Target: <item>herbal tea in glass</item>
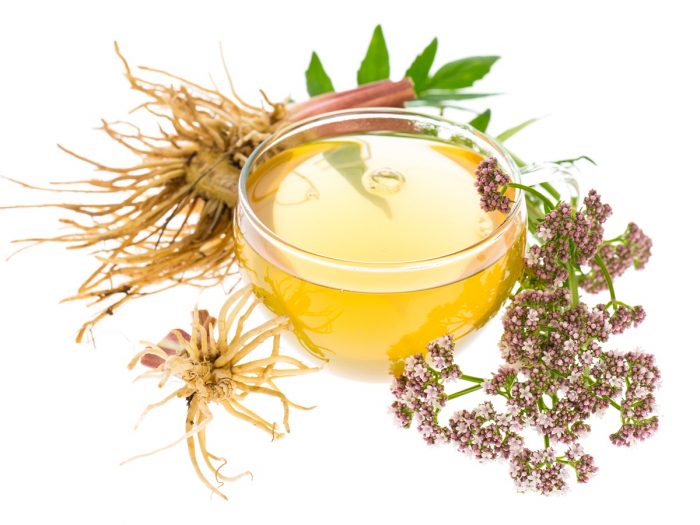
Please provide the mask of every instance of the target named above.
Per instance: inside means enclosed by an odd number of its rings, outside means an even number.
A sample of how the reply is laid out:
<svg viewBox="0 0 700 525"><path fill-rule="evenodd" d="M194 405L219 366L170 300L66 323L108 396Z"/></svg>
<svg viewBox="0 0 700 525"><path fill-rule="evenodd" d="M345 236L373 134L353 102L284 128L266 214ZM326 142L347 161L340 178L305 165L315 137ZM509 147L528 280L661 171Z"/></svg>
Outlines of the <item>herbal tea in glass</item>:
<svg viewBox="0 0 700 525"><path fill-rule="evenodd" d="M259 295L271 310L289 317L299 341L312 352L337 359L359 362L387 362L422 350L430 340L449 332L457 339L483 324L500 307L521 271L525 232L524 213L519 204L509 215L481 210L473 172L486 155L493 155L495 145L465 129L442 120L398 110L387 111L355 110L321 117L284 130L264 144L251 156L242 177L236 224L237 254Z"/></svg>

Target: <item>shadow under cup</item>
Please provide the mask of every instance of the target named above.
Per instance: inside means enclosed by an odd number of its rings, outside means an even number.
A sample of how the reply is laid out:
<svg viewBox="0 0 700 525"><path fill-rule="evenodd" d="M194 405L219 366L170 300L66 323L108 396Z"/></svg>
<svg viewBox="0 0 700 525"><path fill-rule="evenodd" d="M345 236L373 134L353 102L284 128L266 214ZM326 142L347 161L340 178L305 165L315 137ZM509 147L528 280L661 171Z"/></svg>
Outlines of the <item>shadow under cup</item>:
<svg viewBox="0 0 700 525"><path fill-rule="evenodd" d="M511 158L490 138L468 126L457 124L441 118L401 110L363 109L329 113L282 129L262 143L249 158L243 170L239 185L239 199L234 222L237 258L259 296L271 311L290 317L296 337L303 346L316 355L330 358L332 364L354 368L381 369L386 373L388 362L424 351L428 342L445 334L460 338L482 325L498 311L520 274L525 247L526 215L522 191L509 193L515 202L510 212L486 237L451 254L425 260L406 262L361 262L340 260L306 251L278 236L255 214L248 196L249 182L261 165L279 153L315 140L362 134L386 134L424 138L470 150L485 158L494 156L513 181L519 182L519 173ZM465 178L465 183L473 184L473 177Z"/></svg>

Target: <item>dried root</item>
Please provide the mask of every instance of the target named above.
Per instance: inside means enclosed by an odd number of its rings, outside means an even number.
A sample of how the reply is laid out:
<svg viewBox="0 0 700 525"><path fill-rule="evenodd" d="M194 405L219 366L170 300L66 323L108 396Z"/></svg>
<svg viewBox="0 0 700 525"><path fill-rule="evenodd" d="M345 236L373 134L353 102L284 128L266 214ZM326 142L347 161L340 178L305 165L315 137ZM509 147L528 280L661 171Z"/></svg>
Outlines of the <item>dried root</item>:
<svg viewBox="0 0 700 525"><path fill-rule="evenodd" d="M152 454L171 447L186 439L191 462L200 480L213 492L226 499L219 489L223 481L234 481L249 472L233 477L224 476L219 472L226 460L209 452L206 445L206 428L213 417L208 404L217 402L230 414L251 424L270 434L273 439L283 436L276 425L245 406L244 402L251 393L278 398L283 408L283 429L289 433L289 416L290 408L307 410L314 407L305 407L290 401L277 385L276 379L308 373L319 369L306 366L297 359L280 354L280 333L288 329L288 319L278 317L247 330L244 324L260 301L254 297L251 286L247 286L236 291L223 306L217 320L204 311L194 311L191 335L182 330L173 330L157 345L151 345L135 356L129 365L131 369L139 362L152 369L145 374L161 376L159 387L164 386L172 376L179 377L184 384L160 401L147 407L141 418L153 409L175 398L186 398L188 408L185 425L185 433L180 439L158 450L137 456L127 461ZM271 350L268 356L246 360L249 354L271 339ZM197 447L206 467L220 486L214 486L203 472L197 452ZM221 463L217 468L212 461Z"/></svg>
<svg viewBox="0 0 700 525"><path fill-rule="evenodd" d="M230 274L235 260L232 227L232 211L237 199L237 185L241 167L254 148L275 129L285 111L283 103L270 103L268 107L257 107L240 100L232 89L232 98L158 70L144 67L139 68L168 80L161 83L137 77L117 49L132 88L146 95L147 101L136 109L149 112L159 120L159 135L148 135L131 123L102 121L102 130L115 141L140 157L140 162L128 167L114 167L90 160L64 148L66 152L90 164L108 176L70 183L81 185L75 192L96 191L115 199L101 204L65 204L61 207L83 216L88 221L62 220L75 231L52 239L27 239L31 241L53 240L69 243L72 248L95 248L100 265L83 283L76 294L68 299L85 299L94 303L110 301L109 305L83 326L77 337L80 342L86 329L132 298L183 283L202 285L216 284ZM174 80L181 84L177 87L169 83Z"/></svg>
<svg viewBox="0 0 700 525"><path fill-rule="evenodd" d="M115 49L124 66L126 76L132 88L146 96L146 101L134 110L144 111L156 118L158 133L149 134L130 122L102 123L101 129L113 140L139 157L140 161L131 166L117 167L100 163L63 148L69 154L92 165L105 176L67 183L67 188L53 191L99 194L101 203L70 203L54 205L75 213L84 220L62 219L72 232L57 237L26 239L18 242L64 241L73 249L93 249L100 265L80 286L77 293L65 300L86 300L93 304L110 303L80 329L76 340L81 341L87 329L132 298L153 293L183 283L205 286L217 284L232 273L235 260L232 224L233 210L236 204L240 171L253 149L280 126L295 120L342 108L374 106L401 106L405 100L414 98L412 83L407 79L400 82L383 81L339 93L328 93L297 104L273 103L263 93L264 105L256 106L243 101L236 93L225 65L231 96L226 96L217 89L210 89L157 69L142 67L137 68L156 80L142 78L133 72L115 44Z"/></svg>

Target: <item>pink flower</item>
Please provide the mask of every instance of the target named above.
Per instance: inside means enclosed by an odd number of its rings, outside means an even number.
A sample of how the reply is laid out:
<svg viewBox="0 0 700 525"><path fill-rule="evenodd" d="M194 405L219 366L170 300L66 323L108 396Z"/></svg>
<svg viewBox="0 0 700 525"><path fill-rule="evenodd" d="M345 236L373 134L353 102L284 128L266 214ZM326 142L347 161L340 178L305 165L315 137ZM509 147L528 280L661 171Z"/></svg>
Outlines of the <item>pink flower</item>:
<svg viewBox="0 0 700 525"><path fill-rule="evenodd" d="M496 159L492 157L484 160L478 165L475 171L476 179L476 187L478 192L481 196L481 207L486 211L499 211L503 213L508 213L513 202L503 192L507 184L511 182L510 177L499 167Z"/></svg>

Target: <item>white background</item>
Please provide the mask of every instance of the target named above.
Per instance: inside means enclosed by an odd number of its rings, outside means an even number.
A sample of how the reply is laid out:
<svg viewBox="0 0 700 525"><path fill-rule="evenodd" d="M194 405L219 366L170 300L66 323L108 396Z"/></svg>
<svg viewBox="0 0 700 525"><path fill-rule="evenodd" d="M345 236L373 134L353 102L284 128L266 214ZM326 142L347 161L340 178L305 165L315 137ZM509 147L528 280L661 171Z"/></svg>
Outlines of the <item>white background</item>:
<svg viewBox="0 0 700 525"><path fill-rule="evenodd" d="M398 429L387 413L388 385L351 380L328 371L287 383L298 401L319 405L313 412L292 414L292 434L277 442L216 410L209 432L211 448L230 460L231 473L250 468L256 477L223 487L231 502L213 499L191 470L184 444L154 456L119 467L122 460L170 441L182 432L185 408L180 401L151 414L136 433L131 429L144 405L162 396L149 381L132 384L126 364L142 340L156 340L173 326L186 326L194 302L216 311L225 296L220 288L202 294L189 288L142 300L98 326L95 345L74 345L72 336L87 313L83 304L59 304L94 267L89 256L54 246L38 247L0 264L1 358L0 507L4 523L69 521L73 523L272 523L280 520L309 523L400 522L583 522L598 521L649 523L663 518L690 524L697 518L698 426L697 249L698 147L698 27L690 2L502 2L498 1L420 2L177 2L164 2L5 2L0 9L0 174L38 183L87 177L91 170L55 148L56 141L102 160L125 163L130 159L93 129L102 117L116 121L142 99L129 91L111 44L116 38L132 63L156 66L207 84L209 72L222 81L217 45L222 42L239 91L255 100L261 87L273 98L304 97L304 72L311 50L318 50L337 87L350 87L375 23L383 23L396 79L433 36L440 36L437 64L468 55L499 54L504 58L477 88L508 93L487 103L494 108L493 132L534 116L547 117L512 142L512 148L530 161L591 155L600 166L584 172L615 210L612 228L635 219L654 239L654 256L646 271L625 276L618 286L625 301L644 304L649 315L645 325L609 344L624 350L639 347L656 355L664 378L658 398L661 423L657 436L631 449L615 449L606 438L616 425L614 413L593 421L593 433L583 443L601 469L591 481L555 498L516 493L504 463L478 463L448 447L428 448L415 432ZM57 232L57 211L0 211L0 257L15 251L11 239ZM498 364L496 321L464 347L459 360L470 374L484 375ZM0 205L37 202L47 198L0 181ZM286 352L306 357L289 341Z"/></svg>

